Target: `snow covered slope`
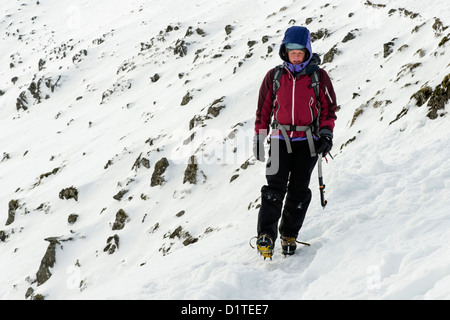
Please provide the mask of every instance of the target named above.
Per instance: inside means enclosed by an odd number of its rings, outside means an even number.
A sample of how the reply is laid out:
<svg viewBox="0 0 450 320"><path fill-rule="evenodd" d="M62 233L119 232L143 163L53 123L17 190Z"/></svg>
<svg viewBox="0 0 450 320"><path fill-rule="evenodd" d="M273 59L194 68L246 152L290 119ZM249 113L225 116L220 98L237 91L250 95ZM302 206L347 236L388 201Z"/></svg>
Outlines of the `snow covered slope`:
<svg viewBox="0 0 450 320"><path fill-rule="evenodd" d="M3 4L0 29L0 299L310 299L450 299L450 197L450 134L448 110L450 11L449 1L334 1L329 3L308 0L254 1L197 1L42 0L34 2L18 1ZM328 206L322 211L315 171L311 185L314 197L299 239L312 243L291 257L283 258L278 245L273 261L263 261L247 243L255 233L261 185L265 183L263 163L256 162L251 153L254 117L259 86L267 71L281 62L277 52L285 30L292 25L305 25L314 33L313 50L322 56L323 65L334 82L339 107L332 159L323 165Z"/></svg>

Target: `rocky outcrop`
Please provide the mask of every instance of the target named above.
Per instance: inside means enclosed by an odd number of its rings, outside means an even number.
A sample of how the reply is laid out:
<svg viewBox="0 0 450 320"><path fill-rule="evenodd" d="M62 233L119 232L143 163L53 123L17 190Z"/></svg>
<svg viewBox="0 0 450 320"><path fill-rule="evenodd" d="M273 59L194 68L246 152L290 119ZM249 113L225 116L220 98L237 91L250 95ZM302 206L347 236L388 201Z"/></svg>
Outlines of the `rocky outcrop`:
<svg viewBox="0 0 450 320"><path fill-rule="evenodd" d="M187 182L191 184L196 184L197 182L197 176L198 166L197 161L194 155L192 156L191 156L188 162L188 164L185 170L184 175L183 184Z"/></svg>
<svg viewBox="0 0 450 320"><path fill-rule="evenodd" d="M157 186L160 185L161 187L165 181L163 176L166 170L169 165L168 159L164 157L158 161L155 165L154 171L151 178L151 187Z"/></svg>
<svg viewBox="0 0 450 320"><path fill-rule="evenodd" d="M114 223L112 227L112 230L122 230L125 226L125 224L129 219L128 215L127 215L123 209L120 209L116 214L116 218Z"/></svg>
<svg viewBox="0 0 450 320"><path fill-rule="evenodd" d="M53 93L59 82L62 76L57 76L56 80L50 77L43 77L37 80L33 80L30 84L27 91L22 91L17 99L16 104L16 108L18 111L22 109L22 110L26 111L32 103L37 104L41 103L43 99L49 99L51 93Z"/></svg>
<svg viewBox="0 0 450 320"><path fill-rule="evenodd" d="M431 119L436 119L440 115L445 113L440 113L445 109L445 105L450 98L450 74L447 74L439 86L436 86L431 95L427 105L429 109L427 116Z"/></svg>
<svg viewBox="0 0 450 320"><path fill-rule="evenodd" d="M6 222L6 226L7 226L13 223L15 219L15 215L16 211L19 207L19 201L17 200L11 200L8 205L8 218Z"/></svg>
<svg viewBox="0 0 450 320"><path fill-rule="evenodd" d="M73 239L71 238L49 237L44 240L49 242L49 244L45 254L41 261L40 267L36 274L37 285L39 286L43 284L51 278L52 274L51 270L54 266L56 261L56 252L57 246L61 247L61 242L69 241Z"/></svg>
<svg viewBox="0 0 450 320"><path fill-rule="evenodd" d="M75 187L71 186L71 187L63 189L60 191L59 196L60 199L66 199L66 200L74 198L77 202L78 200L78 191Z"/></svg>

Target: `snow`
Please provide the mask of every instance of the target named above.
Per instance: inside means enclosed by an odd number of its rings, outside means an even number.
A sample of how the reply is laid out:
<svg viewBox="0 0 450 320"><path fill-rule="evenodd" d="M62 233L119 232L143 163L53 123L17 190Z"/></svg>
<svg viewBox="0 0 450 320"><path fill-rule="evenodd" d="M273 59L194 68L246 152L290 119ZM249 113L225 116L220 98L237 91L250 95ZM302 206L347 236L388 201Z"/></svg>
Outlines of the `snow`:
<svg viewBox="0 0 450 320"><path fill-rule="evenodd" d="M449 26L450 6L447 1L377 1L385 7L370 6L368 1L339 0L329 5L311 0L260 1L230 0L221 2L157 0L147 1L69 1L41 0L37 2L14 1L3 5L0 21L0 89L4 94L0 96L0 216L6 223L10 200L19 200L14 223L0 227L7 236L0 244L0 300L23 299L29 287L47 299L211 299L450 299L450 267L450 186L448 104L437 119L429 120L427 104L417 107L411 96L426 84L433 89L449 74L449 44L437 46L450 29L435 31L433 27L438 17L444 26ZM327 208L320 207L316 170L311 179L313 199L298 240L311 243L311 247L300 247L294 257L283 257L278 243L273 261L263 260L247 243L255 234L261 185L265 184L264 165L251 157L253 125L259 87L266 72L279 63L278 50L285 29L292 25L303 25L311 16L310 30L328 29L328 36L313 42L313 50L323 55L335 45L339 51L332 62L323 64L333 81L340 108L336 124L333 157L323 164ZM41 104L28 95L28 110L16 110L17 97L34 81L50 78L54 83L60 78L53 92L43 84ZM50 279L38 287L36 274L52 237L61 237ZM165 156L169 163L162 186L149 186L156 162ZM193 154L198 162L197 184L183 183L184 172ZM78 201L59 199L60 190L73 186L79 191ZM122 230L111 230L119 208L129 216ZM109 237L118 234L120 245L112 255L104 251ZM224 106L217 117L207 116L208 108L220 97ZM170 237L179 226L199 241L184 246L187 235ZM178 40L185 40L187 51L185 57L173 53ZM139 155L149 160L150 166L131 169ZM391 55L383 57L384 44L393 41ZM186 106L179 105L188 91L193 98ZM74 212L80 217L72 226L66 219ZM342 40L350 30L357 37L343 44ZM129 190L120 201L112 199L120 190ZM363 108L363 113L351 124L356 109ZM190 129L189 124L194 117L203 120ZM420 14L414 19L398 8ZM225 25L234 26L230 36L225 34ZM41 58L46 61L41 71L37 66ZM156 73L161 77L156 83L150 79ZM58 173L39 177L59 167ZM258 42L250 48L247 43L253 39ZM407 114L393 122L404 109ZM407 65L421 62L415 69ZM194 133L191 143L184 141ZM186 34L190 25L193 35Z"/></svg>

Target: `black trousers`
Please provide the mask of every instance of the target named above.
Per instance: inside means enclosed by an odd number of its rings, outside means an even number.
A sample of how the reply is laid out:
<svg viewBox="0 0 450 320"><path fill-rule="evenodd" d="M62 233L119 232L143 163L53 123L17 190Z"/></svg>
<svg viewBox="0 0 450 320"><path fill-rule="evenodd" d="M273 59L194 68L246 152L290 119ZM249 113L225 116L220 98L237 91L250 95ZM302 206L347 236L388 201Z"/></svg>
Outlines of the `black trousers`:
<svg viewBox="0 0 450 320"><path fill-rule="evenodd" d="M259 235L266 233L271 236L274 241L277 237L277 231L278 223L281 216L281 221L279 227L280 234L283 236L296 238L303 224L308 207L311 201L312 195L309 185L312 172L317 162L317 156L311 157L309 146L307 141L291 141L292 153L288 155L286 144L284 140L276 139L271 139L271 143L269 153L269 157L266 166L266 173L267 185L264 185L261 190L261 205L258 216L257 231Z"/></svg>

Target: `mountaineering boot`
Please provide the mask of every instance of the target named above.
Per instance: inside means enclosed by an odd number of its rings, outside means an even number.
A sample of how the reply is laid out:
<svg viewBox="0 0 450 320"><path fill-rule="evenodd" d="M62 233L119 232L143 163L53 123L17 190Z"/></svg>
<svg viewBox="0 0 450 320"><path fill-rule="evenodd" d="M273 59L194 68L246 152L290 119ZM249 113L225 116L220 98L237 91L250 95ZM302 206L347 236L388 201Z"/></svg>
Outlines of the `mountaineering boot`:
<svg viewBox="0 0 450 320"><path fill-rule="evenodd" d="M258 252L264 257L264 259L268 258L272 259L274 246L272 238L268 235L267 234L263 234L258 237L258 238L256 243Z"/></svg>
<svg viewBox="0 0 450 320"><path fill-rule="evenodd" d="M280 238L281 240L282 252L285 256L288 255L293 255L295 252L297 246L296 243L296 239L293 237L289 237L281 236Z"/></svg>

